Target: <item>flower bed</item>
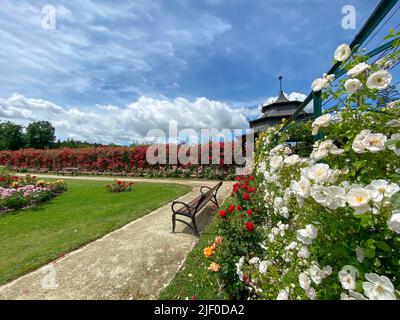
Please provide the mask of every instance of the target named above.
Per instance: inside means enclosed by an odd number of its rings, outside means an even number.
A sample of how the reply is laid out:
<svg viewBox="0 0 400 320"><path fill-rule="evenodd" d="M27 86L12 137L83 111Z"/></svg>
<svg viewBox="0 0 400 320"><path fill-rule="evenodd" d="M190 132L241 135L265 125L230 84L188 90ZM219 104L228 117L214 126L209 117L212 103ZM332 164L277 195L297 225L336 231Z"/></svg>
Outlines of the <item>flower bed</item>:
<svg viewBox="0 0 400 320"><path fill-rule="evenodd" d="M66 190L66 184L61 180L53 182L47 182L42 180L38 180L33 177L29 176L22 178L14 176L7 176L9 175L0 177L0 213L1 213L35 205L47 201Z"/></svg>
<svg viewBox="0 0 400 320"><path fill-rule="evenodd" d="M124 181L120 180L115 180L112 185L107 185L106 188L107 188L109 192L117 193L124 192L131 192L133 187L133 182L130 182L128 183Z"/></svg>
<svg viewBox="0 0 400 320"><path fill-rule="evenodd" d="M96 147L72 149L67 148L44 150L28 149L24 149L16 151L0 151L0 165L6 166L11 169L19 172L62 173L64 168L79 168L78 174L87 175L108 175L131 176L162 177L196 177L208 179L233 179L237 165L233 164L225 164L224 151L227 144L223 143L216 143L208 146L204 145L197 146L199 151L194 160L187 164L178 163L174 165L172 164L160 164L152 165L147 162L146 155L149 146L145 145L127 148L123 147ZM211 164L213 158L211 152L213 149L217 150L220 158L217 164ZM200 164L202 159L209 159L210 164ZM177 148L179 154L181 148L187 147L180 144ZM171 146L167 145L166 150Z"/></svg>
<svg viewBox="0 0 400 320"><path fill-rule="evenodd" d="M331 97L338 102L328 113L305 125L315 135L323 135L322 140L316 141L310 155L301 157L293 152L291 147L284 142L289 138L285 132L278 135L280 144L276 145L275 137L281 126L276 126L261 134L257 142L255 179L241 178L233 188L232 197L227 209L219 212L219 234L225 239L212 254L212 260L220 266L219 275L231 297L257 299L369 299L373 300L394 299L400 297L400 200L399 192L400 170L400 101L391 102L382 109L376 109L379 91L385 89L391 83L392 77L386 69L390 64L398 62L400 55L396 46L386 60L370 65L366 65L367 57L356 56L349 60L349 48L343 45L334 56L344 62L349 78L340 81L336 90L330 85L334 76L326 75L312 84L313 90L324 89L324 98Z"/></svg>

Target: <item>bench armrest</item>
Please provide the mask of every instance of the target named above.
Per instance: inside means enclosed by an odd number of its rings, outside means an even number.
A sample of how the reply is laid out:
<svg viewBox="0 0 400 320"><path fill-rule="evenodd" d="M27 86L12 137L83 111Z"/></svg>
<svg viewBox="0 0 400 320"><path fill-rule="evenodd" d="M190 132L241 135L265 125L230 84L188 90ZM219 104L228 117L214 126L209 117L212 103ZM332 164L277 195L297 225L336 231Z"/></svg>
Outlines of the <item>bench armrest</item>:
<svg viewBox="0 0 400 320"><path fill-rule="evenodd" d="M213 188L211 188L207 186L203 186L200 188L200 192L203 194L206 192L203 192L203 189L208 189L208 191L212 189Z"/></svg>
<svg viewBox="0 0 400 320"><path fill-rule="evenodd" d="M191 212L191 209L194 208L190 206L186 203L179 201L174 201L172 204L172 211L174 212L178 211L174 209L174 206L177 205L181 205L185 206L188 210L188 212Z"/></svg>

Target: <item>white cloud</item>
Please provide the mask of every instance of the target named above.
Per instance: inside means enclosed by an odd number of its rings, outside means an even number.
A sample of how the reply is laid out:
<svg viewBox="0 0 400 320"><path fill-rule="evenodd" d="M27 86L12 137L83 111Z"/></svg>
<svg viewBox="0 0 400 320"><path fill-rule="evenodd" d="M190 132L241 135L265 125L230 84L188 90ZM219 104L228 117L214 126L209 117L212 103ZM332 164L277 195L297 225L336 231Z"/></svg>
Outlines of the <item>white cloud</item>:
<svg viewBox="0 0 400 320"><path fill-rule="evenodd" d="M296 100L299 101L303 101L305 100L307 96L304 94L296 92L289 93L291 94L284 93L286 97L287 98L292 101ZM264 102L264 106L266 104L270 104L274 102L275 102L278 97L276 95L275 97L271 97L267 98L268 99Z"/></svg>
<svg viewBox="0 0 400 320"><path fill-rule="evenodd" d="M96 112L92 111L87 112L76 107L63 107L48 101L36 99L27 98L19 94L13 94L9 99L0 99L0 117L25 125L32 120L48 120L56 127L56 136L64 138L71 137L92 142L128 144L134 141L144 141L148 131L152 129L160 129L167 133L170 121L175 121L178 125L178 130L189 128L197 131L204 128L227 129L244 129L249 126L245 116L245 110L239 111L225 103L204 98L198 98L192 101L180 97L173 100L165 98L153 98L142 96L136 101L126 106L122 107L111 105L97 105Z"/></svg>

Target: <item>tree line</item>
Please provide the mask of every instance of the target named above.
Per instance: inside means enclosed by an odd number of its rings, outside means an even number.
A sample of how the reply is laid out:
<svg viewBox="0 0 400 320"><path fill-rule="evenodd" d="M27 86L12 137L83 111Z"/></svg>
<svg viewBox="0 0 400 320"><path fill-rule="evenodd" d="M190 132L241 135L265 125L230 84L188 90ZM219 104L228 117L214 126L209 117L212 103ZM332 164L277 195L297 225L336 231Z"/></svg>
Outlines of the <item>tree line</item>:
<svg viewBox="0 0 400 320"><path fill-rule="evenodd" d="M47 121L38 121L30 123L25 127L10 121L3 122L0 122L0 150L17 150L25 148L45 149L66 147L69 148L77 148L102 146L102 144L76 140L69 138L64 141L56 140L55 129L51 123Z"/></svg>

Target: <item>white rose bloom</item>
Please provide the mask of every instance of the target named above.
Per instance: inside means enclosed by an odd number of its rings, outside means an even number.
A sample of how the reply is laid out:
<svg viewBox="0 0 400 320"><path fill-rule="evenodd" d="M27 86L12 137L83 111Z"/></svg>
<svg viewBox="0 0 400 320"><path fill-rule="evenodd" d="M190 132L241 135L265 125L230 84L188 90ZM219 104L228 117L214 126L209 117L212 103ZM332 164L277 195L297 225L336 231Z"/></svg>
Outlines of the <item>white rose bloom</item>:
<svg viewBox="0 0 400 320"><path fill-rule="evenodd" d="M352 94L356 92L362 87L362 83L357 79L349 79L345 82L344 86L346 90L349 94Z"/></svg>
<svg viewBox="0 0 400 320"><path fill-rule="evenodd" d="M262 261L261 263L260 261L259 268L259 272L262 274L266 274L269 264L268 261Z"/></svg>
<svg viewBox="0 0 400 320"><path fill-rule="evenodd" d="M323 73L323 78L327 80L329 83L333 82L335 78L335 74L329 74Z"/></svg>
<svg viewBox="0 0 400 320"><path fill-rule="evenodd" d="M350 69L347 73L348 76L353 77L357 76L362 73L369 69L370 67L370 65L364 62L358 64L357 65Z"/></svg>
<svg viewBox="0 0 400 320"><path fill-rule="evenodd" d="M305 229L301 229L297 231L297 240L298 240L304 244L306 245L310 245L315 238L317 237L318 233L318 229L313 226L314 225L308 224Z"/></svg>
<svg viewBox="0 0 400 320"><path fill-rule="evenodd" d="M308 259L310 255L310 253L308 247L303 245L300 249L297 254L297 257L303 259Z"/></svg>
<svg viewBox="0 0 400 320"><path fill-rule="evenodd" d="M297 195L302 198L308 198L310 195L310 183L308 179L302 178L301 177L300 181L293 181L292 184L292 189L296 194Z"/></svg>
<svg viewBox="0 0 400 320"><path fill-rule="evenodd" d="M299 162L299 156L297 155L292 155L290 156L285 158L284 163L289 165L293 165Z"/></svg>
<svg viewBox="0 0 400 320"><path fill-rule="evenodd" d="M318 203L322 205L327 207L330 202L331 202L332 198L332 196L330 190L326 187L318 185L313 185L311 188L311 195L314 200Z"/></svg>
<svg viewBox="0 0 400 320"><path fill-rule="evenodd" d="M395 290L393 285L388 278L384 276L380 276L374 273L367 273L365 275L367 282L363 282L363 287L365 295L371 300L396 300L396 297L394 293Z"/></svg>
<svg viewBox="0 0 400 320"><path fill-rule="evenodd" d="M305 292L307 296L310 300L315 300L316 296L316 292L314 288L311 287L306 290L305 291Z"/></svg>
<svg viewBox="0 0 400 320"><path fill-rule="evenodd" d="M318 183L322 183L328 181L332 173L331 169L330 169L328 164L324 164L320 163L322 164L317 164L311 167L308 171L308 178L317 182Z"/></svg>
<svg viewBox="0 0 400 320"><path fill-rule="evenodd" d="M400 234L400 210L396 210L388 221L387 224L388 224L388 228L393 231L399 234Z"/></svg>
<svg viewBox="0 0 400 320"><path fill-rule="evenodd" d="M325 114L315 119L313 123L314 124L319 127L328 127L331 122L332 118L333 117L329 114Z"/></svg>
<svg viewBox="0 0 400 320"><path fill-rule="evenodd" d="M356 256L357 260L361 263L364 261L365 257L365 252L363 248L358 246L356 249Z"/></svg>
<svg viewBox="0 0 400 320"><path fill-rule="evenodd" d="M298 243L294 241L292 242L287 246L286 245L285 250L292 250L296 248L297 244Z"/></svg>
<svg viewBox="0 0 400 320"><path fill-rule="evenodd" d="M400 156L400 148L397 148L396 144L400 142L400 133L397 133L392 135L390 140L387 142L389 142L388 149L394 151L397 156ZM400 124L400 121L399 122Z"/></svg>
<svg viewBox="0 0 400 320"><path fill-rule="evenodd" d="M382 68L387 69L391 68L392 64L392 61L388 60L385 56L384 58L382 58L377 61L376 60L376 65Z"/></svg>
<svg viewBox="0 0 400 320"><path fill-rule="evenodd" d="M379 179L380 180L376 180L372 181L370 185L365 188L370 192L370 195L373 201L378 203L382 202L383 198L385 197L390 198L396 193L400 191L400 187L397 184L393 183L389 183L389 182L385 180Z"/></svg>
<svg viewBox="0 0 400 320"><path fill-rule="evenodd" d="M309 276L307 272L303 272L299 274L299 283L300 287L304 290L306 290L310 288L311 282Z"/></svg>
<svg viewBox="0 0 400 320"><path fill-rule="evenodd" d="M350 56L351 54L351 50L349 46L350 45L344 44L340 44L335 51L334 55L334 59L337 61L342 62L346 61Z"/></svg>
<svg viewBox="0 0 400 320"><path fill-rule="evenodd" d="M400 188L398 184L394 183L390 183L386 188L385 193L385 197L391 198L394 194L400 191Z"/></svg>
<svg viewBox="0 0 400 320"><path fill-rule="evenodd" d="M257 257L253 257L253 258L249 260L249 264L252 265L258 264L260 259Z"/></svg>
<svg viewBox="0 0 400 320"><path fill-rule="evenodd" d="M354 187L347 193L346 198L346 200L349 205L354 209L357 214L361 214L366 212L370 210L369 203L370 199L370 195L368 191L364 188L360 187Z"/></svg>
<svg viewBox="0 0 400 320"><path fill-rule="evenodd" d="M375 153L381 151L385 150L385 145L387 141L387 137L383 134L379 133L371 133L366 136L363 140L365 145L365 148L371 152Z"/></svg>
<svg viewBox="0 0 400 320"><path fill-rule="evenodd" d="M363 295L357 292L351 291L349 291L349 295L342 293L340 297L341 300L367 300Z"/></svg>
<svg viewBox="0 0 400 320"><path fill-rule="evenodd" d="M391 102L386 105L387 110L388 109L391 109L397 107L399 107L400 105L400 99L398 100L396 100Z"/></svg>
<svg viewBox="0 0 400 320"><path fill-rule="evenodd" d="M289 298L289 289L287 288L283 290L280 290L276 299L277 300L288 300Z"/></svg>
<svg viewBox="0 0 400 320"><path fill-rule="evenodd" d="M364 140L367 135L370 134L370 130L362 130L355 138L352 145L353 150L357 153L362 153L365 151L366 147Z"/></svg>
<svg viewBox="0 0 400 320"><path fill-rule="evenodd" d="M383 90L387 88L390 84L392 80L392 76L388 71L384 70L380 70L370 75L367 80L367 87L370 89L374 89Z"/></svg>
<svg viewBox="0 0 400 320"><path fill-rule="evenodd" d="M316 265L312 265L309 269L309 273L312 280L315 284L319 285L323 279L324 278L324 274L322 270Z"/></svg>
<svg viewBox="0 0 400 320"><path fill-rule="evenodd" d="M329 83L330 82L326 79L322 78L317 78L312 82L311 87L312 91L317 92L322 90L323 89L328 87Z"/></svg>
<svg viewBox="0 0 400 320"><path fill-rule="evenodd" d="M283 157L278 155L276 156L272 156L270 159L270 163L271 171L275 171L277 169L282 165L283 161Z"/></svg>
<svg viewBox="0 0 400 320"><path fill-rule="evenodd" d="M391 119L393 120L389 120L386 124L386 126L391 127L400 127L400 119ZM393 139L393 136L392 137Z"/></svg>
<svg viewBox="0 0 400 320"><path fill-rule="evenodd" d="M330 193L331 199L331 200L332 201L328 202L327 207L332 210L335 210L339 208L339 207L343 207L346 205L345 198L345 189L342 187L335 186L332 186L328 187Z"/></svg>
<svg viewBox="0 0 400 320"><path fill-rule="evenodd" d="M338 275L339 275L339 279L343 288L343 289L350 290L354 290L356 287L356 279L349 273L345 271L340 271Z"/></svg>

